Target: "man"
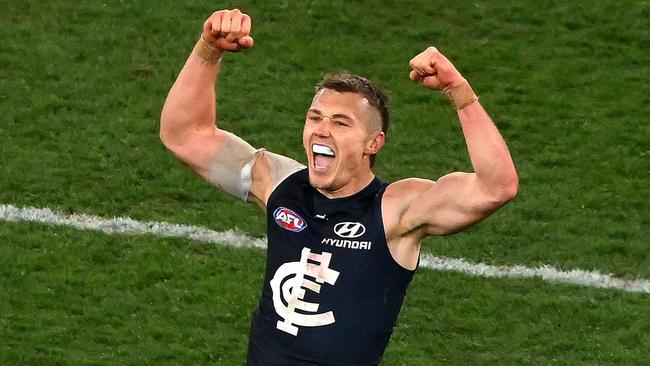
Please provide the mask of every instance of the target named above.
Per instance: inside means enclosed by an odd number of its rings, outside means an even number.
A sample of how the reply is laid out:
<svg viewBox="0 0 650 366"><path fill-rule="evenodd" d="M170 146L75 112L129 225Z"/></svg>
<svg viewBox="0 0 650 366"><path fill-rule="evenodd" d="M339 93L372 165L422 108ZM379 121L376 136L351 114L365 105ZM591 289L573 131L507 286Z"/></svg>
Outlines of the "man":
<svg viewBox="0 0 650 366"><path fill-rule="evenodd" d="M172 152L205 179L238 198L255 203L266 211L268 236L267 266L260 305L253 315L248 354L248 365L374 365L379 363L391 334L408 285L418 264L421 240L428 235L445 235L460 231L488 216L517 195L518 179L507 146L467 82L444 55L431 46L410 61L410 79L432 90L441 90L450 97L458 113L474 172L449 174L435 180L410 178L387 184L376 178L371 169L375 156L384 144L388 121L388 109L385 95L370 82L359 76L343 74L327 78L321 82L308 110L303 132L303 144L307 157L307 167L285 157L253 148L237 136L219 129L215 124L215 88L222 54L252 48L251 18L235 9L215 12L205 21L201 38L180 73L167 98L161 117L161 140Z"/></svg>

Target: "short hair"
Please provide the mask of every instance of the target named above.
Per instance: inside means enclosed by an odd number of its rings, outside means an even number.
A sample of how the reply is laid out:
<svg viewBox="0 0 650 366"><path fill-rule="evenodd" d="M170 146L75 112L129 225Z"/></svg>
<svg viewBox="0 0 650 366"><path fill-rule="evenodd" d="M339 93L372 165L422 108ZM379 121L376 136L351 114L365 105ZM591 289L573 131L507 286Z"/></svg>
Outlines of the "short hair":
<svg viewBox="0 0 650 366"><path fill-rule="evenodd" d="M323 89L330 89L339 92L354 92L364 97L372 106L376 108L380 115L381 119L381 129L385 136L387 135L389 123L390 112L388 104L388 95L381 89L368 79L358 75L347 73L339 73L325 76L321 81L316 84L315 91L318 92ZM371 167L374 165L375 155L370 157Z"/></svg>

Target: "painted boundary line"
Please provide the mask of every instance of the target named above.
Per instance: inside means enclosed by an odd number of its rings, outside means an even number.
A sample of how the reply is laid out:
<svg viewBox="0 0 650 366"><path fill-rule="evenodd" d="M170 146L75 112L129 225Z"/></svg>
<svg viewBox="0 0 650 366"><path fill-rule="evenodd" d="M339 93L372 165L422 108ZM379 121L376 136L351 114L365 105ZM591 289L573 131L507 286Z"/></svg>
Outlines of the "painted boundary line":
<svg viewBox="0 0 650 366"><path fill-rule="evenodd" d="M245 247L266 248L266 240L252 237L243 233L231 230L223 231L216 231L197 226L173 224L162 222L142 222L127 218L104 218L90 215L78 214L67 215L54 212L49 209L28 207L20 208L12 205L0 204L0 220L11 222L25 221L72 227L81 230L97 230L109 234L139 235L148 234L164 237L172 237L187 238L199 241L235 247ZM563 271L547 265L533 268L518 265L510 266L496 266L472 262L462 259L434 256L430 254L423 254L420 263L420 267L434 270L458 272L480 277L539 278L552 283L565 283L591 287L617 289L629 292L650 293L650 281L642 278L629 280L616 278L606 274L578 269Z"/></svg>

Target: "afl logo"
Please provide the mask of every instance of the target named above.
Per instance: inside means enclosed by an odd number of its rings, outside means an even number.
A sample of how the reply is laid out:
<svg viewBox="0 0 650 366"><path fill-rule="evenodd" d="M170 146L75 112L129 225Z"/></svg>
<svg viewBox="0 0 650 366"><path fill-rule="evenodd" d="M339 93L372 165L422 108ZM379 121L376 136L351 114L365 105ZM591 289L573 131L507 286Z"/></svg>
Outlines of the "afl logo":
<svg viewBox="0 0 650 366"><path fill-rule="evenodd" d="M342 222L334 225L334 231L339 237L346 238L356 238L364 234L366 230L365 226L360 223L356 222Z"/></svg>
<svg viewBox="0 0 650 366"><path fill-rule="evenodd" d="M278 225L284 229L295 232L299 232L305 229L307 226L306 222L296 213L290 209L282 207L278 207L273 214L275 221Z"/></svg>

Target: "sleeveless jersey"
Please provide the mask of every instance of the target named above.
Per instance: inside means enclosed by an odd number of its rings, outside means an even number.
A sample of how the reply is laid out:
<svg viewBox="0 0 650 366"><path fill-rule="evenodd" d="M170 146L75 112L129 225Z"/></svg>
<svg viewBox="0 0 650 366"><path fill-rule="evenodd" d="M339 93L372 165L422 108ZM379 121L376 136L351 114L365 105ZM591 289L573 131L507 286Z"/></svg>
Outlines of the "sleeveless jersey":
<svg viewBox="0 0 650 366"><path fill-rule="evenodd" d="M387 246L381 213L381 200L387 184L376 178L360 192L345 198L329 199L312 187L308 180L308 170L304 169L293 174L278 185L267 201L267 220L268 240L266 270L260 303L252 317L247 364L251 366L292 365L378 365L391 335L408 286L414 273L400 266L392 257Z"/></svg>

